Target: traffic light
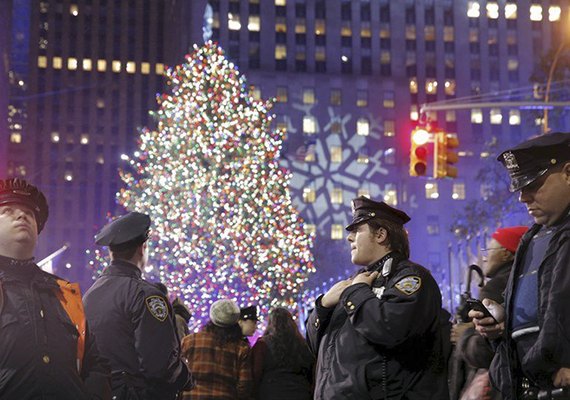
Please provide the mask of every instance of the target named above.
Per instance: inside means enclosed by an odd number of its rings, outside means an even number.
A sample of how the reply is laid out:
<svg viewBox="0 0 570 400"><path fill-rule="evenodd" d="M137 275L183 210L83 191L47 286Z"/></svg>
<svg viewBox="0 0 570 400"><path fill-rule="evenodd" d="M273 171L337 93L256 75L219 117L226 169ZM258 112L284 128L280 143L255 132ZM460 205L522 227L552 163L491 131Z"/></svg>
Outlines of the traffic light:
<svg viewBox="0 0 570 400"><path fill-rule="evenodd" d="M428 144L430 140L431 134L424 128L417 128L412 131L411 136L410 166L410 176L424 176L427 171Z"/></svg>
<svg viewBox="0 0 570 400"><path fill-rule="evenodd" d="M451 165L458 163L458 155L454 150L460 145L456 134L448 134L443 131L439 131L435 133L434 158L434 178L456 178L458 174L457 168Z"/></svg>

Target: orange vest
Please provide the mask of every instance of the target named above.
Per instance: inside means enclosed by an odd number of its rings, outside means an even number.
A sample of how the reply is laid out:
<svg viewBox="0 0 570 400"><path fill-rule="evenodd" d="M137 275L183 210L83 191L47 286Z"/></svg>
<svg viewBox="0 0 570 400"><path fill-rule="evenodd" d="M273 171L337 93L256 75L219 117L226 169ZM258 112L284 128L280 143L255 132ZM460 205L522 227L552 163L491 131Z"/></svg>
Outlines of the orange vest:
<svg viewBox="0 0 570 400"><path fill-rule="evenodd" d="M63 308L66 312L78 331L77 348L77 369L80 374L85 351L86 331L86 320L79 285L76 283L71 283L57 278L57 283L60 289L55 293Z"/></svg>

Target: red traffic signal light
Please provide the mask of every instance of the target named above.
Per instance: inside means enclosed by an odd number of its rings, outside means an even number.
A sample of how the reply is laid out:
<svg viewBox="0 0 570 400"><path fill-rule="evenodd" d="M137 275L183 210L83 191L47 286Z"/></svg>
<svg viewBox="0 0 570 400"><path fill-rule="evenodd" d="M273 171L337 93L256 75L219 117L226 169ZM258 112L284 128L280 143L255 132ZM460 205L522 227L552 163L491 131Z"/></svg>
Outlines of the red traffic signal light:
<svg viewBox="0 0 570 400"><path fill-rule="evenodd" d="M424 176L427 171L428 144L430 140L431 134L426 130L422 128L417 128L412 131L411 136L410 164L410 168L409 170L410 176Z"/></svg>

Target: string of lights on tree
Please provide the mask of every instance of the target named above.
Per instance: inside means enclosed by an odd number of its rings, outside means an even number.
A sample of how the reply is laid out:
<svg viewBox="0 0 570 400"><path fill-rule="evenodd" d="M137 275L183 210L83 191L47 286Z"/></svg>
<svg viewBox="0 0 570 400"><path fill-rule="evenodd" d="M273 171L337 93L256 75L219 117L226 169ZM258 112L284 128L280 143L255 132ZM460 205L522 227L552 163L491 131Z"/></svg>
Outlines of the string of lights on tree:
<svg viewBox="0 0 570 400"><path fill-rule="evenodd" d="M127 209L148 213L152 219L148 275L165 283L170 291L183 298L198 321L207 320L209 305L218 298L226 297L235 299L240 305L258 304L263 316L273 306L285 306L293 310L301 298L303 287L314 267L311 250L314 238L305 232L304 222L292 204L289 187L290 173L278 164L284 132L270 127L273 117L269 112L274 102L253 99L248 93L245 79L217 44L210 41L201 47L194 46L193 54L186 56L186 63L167 69L165 73L169 92L158 96L159 110L153 114L157 122L157 130L145 128L141 132L138 149L128 161L130 166L119 172L126 187L117 194L118 202Z"/></svg>

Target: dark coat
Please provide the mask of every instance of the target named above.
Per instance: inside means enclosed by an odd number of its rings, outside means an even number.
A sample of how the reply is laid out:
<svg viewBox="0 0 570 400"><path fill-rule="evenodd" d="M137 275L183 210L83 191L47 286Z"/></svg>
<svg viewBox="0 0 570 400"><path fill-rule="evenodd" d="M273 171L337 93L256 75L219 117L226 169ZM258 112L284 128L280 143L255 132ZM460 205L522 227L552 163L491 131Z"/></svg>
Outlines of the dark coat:
<svg viewBox="0 0 570 400"><path fill-rule="evenodd" d="M119 399L129 398L152 399L171 399L191 381L190 373L180 357L180 345L177 337L171 305L160 290L154 285L142 279L140 270L134 265L122 260L114 260L85 294L84 301L87 318L97 339L97 343L101 354L110 361L113 377L113 393Z"/></svg>
<svg viewBox="0 0 570 400"><path fill-rule="evenodd" d="M524 375L532 380L534 384L543 388L552 388L552 376L560 367L570 367L570 310L568 306L570 299L570 215L567 215L556 227L538 271L538 319L539 331L536 339L527 353L519 360L523 371L517 370L517 362L514 342L511 338L510 326L513 313L513 289L522 266L525 252L533 236L541 229L542 225L534 225L523 237L515 256L514 266L512 270L505 294L505 308L506 314L504 338L498 342L498 348L490 370L492 382L502 393L505 399L514 399L520 378Z"/></svg>
<svg viewBox="0 0 570 400"><path fill-rule="evenodd" d="M371 287L363 283L350 286L344 290L335 309L324 308L320 302L322 296L317 299L315 309L311 312L307 321L307 337L310 349L318 356L314 399L321 400L348 399L448 399L448 393L446 364L449 353L449 342L445 343L444 334L449 338L449 314L441 310L441 293L435 281L428 270L407 260L394 259L391 272L385 280L381 275ZM382 271L385 261L396 256L392 253L365 269ZM383 285L386 289L381 293Z"/></svg>
<svg viewBox="0 0 570 400"><path fill-rule="evenodd" d="M85 350L82 358L78 353L78 343L79 333L70 316L62 306L63 295L61 283L69 284L53 275L48 274L32 263L21 262L5 257L0 258L0 399L55 399L59 400L110 399L110 389L109 385L110 371L99 355L92 336L88 328L85 337ZM84 322L79 289L73 289L72 297L66 298L67 304L72 305ZM78 359L82 360L80 370L78 370Z"/></svg>

